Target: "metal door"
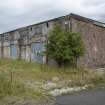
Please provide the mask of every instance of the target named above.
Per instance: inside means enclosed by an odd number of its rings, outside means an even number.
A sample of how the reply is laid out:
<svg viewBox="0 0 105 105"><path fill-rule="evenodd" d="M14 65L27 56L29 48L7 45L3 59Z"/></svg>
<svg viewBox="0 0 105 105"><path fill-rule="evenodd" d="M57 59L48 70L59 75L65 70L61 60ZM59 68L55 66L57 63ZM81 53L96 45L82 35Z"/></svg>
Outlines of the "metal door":
<svg viewBox="0 0 105 105"><path fill-rule="evenodd" d="M14 60L15 59L17 58L17 50L16 45L11 45L11 56Z"/></svg>
<svg viewBox="0 0 105 105"><path fill-rule="evenodd" d="M44 48L43 43L33 43L32 46L32 53L33 57L32 55L32 60L38 62L39 63L43 63L43 54L42 56L43 50Z"/></svg>

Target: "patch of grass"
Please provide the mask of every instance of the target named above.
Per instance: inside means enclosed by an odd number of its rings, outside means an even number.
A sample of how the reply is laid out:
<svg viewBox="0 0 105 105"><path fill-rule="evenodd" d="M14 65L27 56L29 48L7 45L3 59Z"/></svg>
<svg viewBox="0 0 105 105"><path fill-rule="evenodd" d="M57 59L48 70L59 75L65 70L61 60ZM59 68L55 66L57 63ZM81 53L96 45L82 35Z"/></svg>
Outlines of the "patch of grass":
<svg viewBox="0 0 105 105"><path fill-rule="evenodd" d="M23 93L25 93L25 89L23 84L21 84L18 82L17 81L13 82L7 78L6 77L2 72L0 75L0 98L6 97L4 96L6 95L10 96L12 95L16 96L14 95L19 95Z"/></svg>
<svg viewBox="0 0 105 105"><path fill-rule="evenodd" d="M33 98L38 99L38 98L42 99L46 97L43 93L42 91L37 89L38 90L33 90L29 88L25 87L25 85L18 80L12 78L11 80L11 76L10 74L10 79L9 77L8 79L9 75L4 73L0 73L0 100L6 97L7 96L11 97L14 96L24 98Z"/></svg>
<svg viewBox="0 0 105 105"><path fill-rule="evenodd" d="M96 87L100 87L101 86L105 87L105 74L100 75L95 71L82 68L77 69L67 68L62 68L52 67L45 65L41 64L33 63L26 62L22 60L17 60L4 59L0 60L0 100L3 98L12 96L15 97L20 97L24 99L31 98L37 100L45 99L49 100L48 90L43 89L43 85L44 85L50 82L53 83L57 84L57 87L55 88L69 87L81 86L88 85ZM50 88L52 89L56 87L54 87ZM50 89L49 90L50 92Z"/></svg>

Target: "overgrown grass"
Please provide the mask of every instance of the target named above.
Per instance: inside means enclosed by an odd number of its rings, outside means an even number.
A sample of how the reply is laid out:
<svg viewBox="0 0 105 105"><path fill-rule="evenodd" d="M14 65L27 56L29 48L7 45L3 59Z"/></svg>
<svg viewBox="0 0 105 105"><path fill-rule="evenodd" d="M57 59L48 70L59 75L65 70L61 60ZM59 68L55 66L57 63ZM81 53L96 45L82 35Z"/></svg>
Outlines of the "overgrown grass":
<svg viewBox="0 0 105 105"><path fill-rule="evenodd" d="M28 98L32 98L39 99L47 98L43 93L41 89L40 90L38 89L34 90L27 87L21 82L21 80L17 79L20 77L15 78L17 77L13 77L18 75L11 74L13 73L12 72L11 70L9 74L9 71L8 73L4 71L0 73L0 99L2 99L6 97L14 97L14 96L26 99Z"/></svg>
<svg viewBox="0 0 105 105"><path fill-rule="evenodd" d="M66 69L62 68L52 67L45 65L34 63L30 63L20 60L15 60L4 59L0 60L0 99L1 99L8 96L14 96L23 98L44 99L48 99L49 95L48 97L47 90L43 89L43 85L48 84L46 83L52 82L57 84L56 88L69 87L81 86L88 85L95 87L105 86L105 74L99 75L96 71L92 70L89 70L82 68L77 69L65 68Z"/></svg>

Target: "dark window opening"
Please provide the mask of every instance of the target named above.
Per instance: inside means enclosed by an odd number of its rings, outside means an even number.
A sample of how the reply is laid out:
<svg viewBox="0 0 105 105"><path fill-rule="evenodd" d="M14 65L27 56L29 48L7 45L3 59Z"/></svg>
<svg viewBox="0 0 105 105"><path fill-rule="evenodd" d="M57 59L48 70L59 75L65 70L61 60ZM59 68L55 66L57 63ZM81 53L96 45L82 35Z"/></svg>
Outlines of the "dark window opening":
<svg viewBox="0 0 105 105"><path fill-rule="evenodd" d="M48 29L49 26L49 23L47 21L46 25Z"/></svg>
<svg viewBox="0 0 105 105"><path fill-rule="evenodd" d="M32 32L32 27L30 29Z"/></svg>

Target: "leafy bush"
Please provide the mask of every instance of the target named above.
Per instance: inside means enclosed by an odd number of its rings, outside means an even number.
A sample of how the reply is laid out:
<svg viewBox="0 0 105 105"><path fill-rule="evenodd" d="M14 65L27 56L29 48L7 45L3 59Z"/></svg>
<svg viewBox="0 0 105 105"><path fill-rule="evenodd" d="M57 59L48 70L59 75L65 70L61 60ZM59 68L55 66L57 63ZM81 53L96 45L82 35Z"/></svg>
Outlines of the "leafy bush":
<svg viewBox="0 0 105 105"><path fill-rule="evenodd" d="M67 64L76 65L77 61L78 58L84 54L85 50L85 48L80 34L66 31L61 29L59 26L55 26L53 30L50 33L48 38L48 42L46 46L47 48L47 49L46 53L49 58L53 59L57 62L59 66Z"/></svg>

